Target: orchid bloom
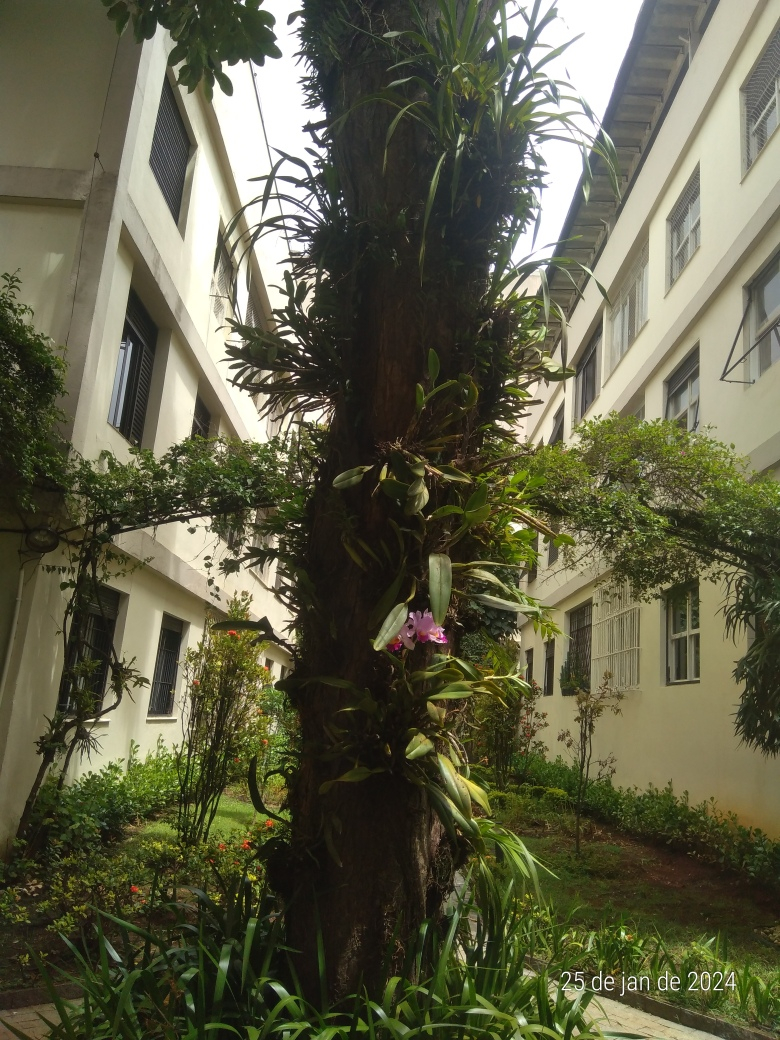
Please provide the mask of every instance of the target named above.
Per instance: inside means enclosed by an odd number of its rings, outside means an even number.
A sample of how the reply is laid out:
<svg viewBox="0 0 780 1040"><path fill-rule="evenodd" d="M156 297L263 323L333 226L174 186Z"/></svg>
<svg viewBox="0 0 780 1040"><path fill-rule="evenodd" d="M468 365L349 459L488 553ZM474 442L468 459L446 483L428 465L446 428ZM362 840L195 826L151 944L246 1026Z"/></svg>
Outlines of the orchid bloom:
<svg viewBox="0 0 780 1040"><path fill-rule="evenodd" d="M402 648L413 649L415 644L415 639L421 642L447 643L447 639L442 627L436 624L430 611L426 610L423 614L419 611L409 613L407 621L392 641L386 645L388 650L396 651Z"/></svg>
<svg viewBox="0 0 780 1040"><path fill-rule="evenodd" d="M424 642L447 643L447 639L445 634L443 628L435 623L432 613L428 609L423 613L418 611L410 615L410 623L413 623L417 637L420 642Z"/></svg>

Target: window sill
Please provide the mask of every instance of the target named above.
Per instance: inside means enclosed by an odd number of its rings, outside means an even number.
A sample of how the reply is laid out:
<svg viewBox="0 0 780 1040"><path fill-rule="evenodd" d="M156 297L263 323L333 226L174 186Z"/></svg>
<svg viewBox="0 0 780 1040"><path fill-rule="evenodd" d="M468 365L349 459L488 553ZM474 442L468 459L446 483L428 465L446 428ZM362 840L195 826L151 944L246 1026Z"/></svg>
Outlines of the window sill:
<svg viewBox="0 0 780 1040"><path fill-rule="evenodd" d="M666 683L667 687L675 686L690 685L699 685L701 681L698 677L697 679L681 680L669 681Z"/></svg>
<svg viewBox="0 0 780 1040"><path fill-rule="evenodd" d="M172 715L147 715L146 720L147 723L171 723L179 721L179 717Z"/></svg>

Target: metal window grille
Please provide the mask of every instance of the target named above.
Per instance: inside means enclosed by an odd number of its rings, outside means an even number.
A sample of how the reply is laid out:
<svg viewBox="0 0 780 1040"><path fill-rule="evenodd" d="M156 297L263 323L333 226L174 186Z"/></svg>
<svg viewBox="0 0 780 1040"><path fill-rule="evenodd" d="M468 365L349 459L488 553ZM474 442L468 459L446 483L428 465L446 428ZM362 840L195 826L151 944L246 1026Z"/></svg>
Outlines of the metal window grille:
<svg viewBox="0 0 780 1040"><path fill-rule="evenodd" d="M780 360L780 257L777 257L762 273L750 288L751 312L751 325L750 332L752 339L750 355L751 375L753 379L760 377L773 364Z"/></svg>
<svg viewBox="0 0 780 1040"><path fill-rule="evenodd" d="M526 664L525 673L525 681L530 684L533 680L534 676L534 649L528 649L525 653L525 660Z"/></svg>
<svg viewBox="0 0 780 1040"><path fill-rule="evenodd" d="M166 76L164 80L157 116L149 161L152 170L174 220L178 222L180 214L191 147L191 142L177 103L173 87Z"/></svg>
<svg viewBox="0 0 780 1040"><path fill-rule="evenodd" d="M610 311L608 324L609 338L609 350L608 355L611 372L633 343L648 318L648 282L649 244L645 243L614 298L615 302Z"/></svg>
<svg viewBox="0 0 780 1040"><path fill-rule="evenodd" d="M136 293L131 288L129 297L109 411L108 421L125 437L135 444L141 444L154 364L155 348L158 330Z"/></svg>
<svg viewBox="0 0 780 1040"><path fill-rule="evenodd" d="M102 706L109 671L111 654L121 594L106 587L100 587L95 600L73 618L67 654L67 665L63 672L58 695L58 710L66 713L74 710L72 681L67 674L68 670L89 662L94 662L91 673L78 679L78 690L88 689L91 693L95 711L99 711Z"/></svg>
<svg viewBox="0 0 780 1040"><path fill-rule="evenodd" d="M588 345L577 368L575 381L576 395L576 413L578 418L582 418L596 399L599 393L598 378L598 361L602 338L602 331L600 327Z"/></svg>
<svg viewBox="0 0 780 1040"><path fill-rule="evenodd" d="M592 627L592 648L591 685L594 689L600 684L605 673L609 672L614 686L622 690L638 688L640 680L640 606L633 600L627 583L598 589L594 596L594 613Z"/></svg>
<svg viewBox="0 0 780 1040"><path fill-rule="evenodd" d="M183 630L183 622L164 614L160 635L148 711L148 715L170 716L173 712L175 691Z"/></svg>
<svg viewBox="0 0 780 1040"><path fill-rule="evenodd" d="M590 683L591 679L592 647L592 623L593 605L591 601L569 612L569 646L567 660L569 675Z"/></svg>
<svg viewBox="0 0 780 1040"><path fill-rule="evenodd" d="M263 328L262 310L254 293L250 291L247 306L246 320L245 324L253 328Z"/></svg>
<svg viewBox="0 0 780 1040"><path fill-rule="evenodd" d="M199 436L204 438L208 438L210 432L212 417L201 398L198 395L196 398L191 433L191 437Z"/></svg>
<svg viewBox="0 0 780 1040"><path fill-rule="evenodd" d="M666 389L667 398L666 405L666 418L676 422L685 430L692 431L697 428L699 420L699 352L697 348L693 353L672 375L667 382Z"/></svg>
<svg viewBox="0 0 780 1040"><path fill-rule="evenodd" d="M695 172L667 220L668 234L668 285L672 286L701 242L700 191L700 175L698 165Z"/></svg>
<svg viewBox="0 0 780 1040"><path fill-rule="evenodd" d="M667 683L672 683L698 680L700 676L700 617L698 584L686 588L674 590L667 596L666 606L667 620Z"/></svg>
<svg viewBox="0 0 780 1040"><path fill-rule="evenodd" d="M554 540L550 540L548 544L547 565L552 566L558 559L559 553L559 549ZM557 526L552 528L557 531Z"/></svg>
<svg viewBox="0 0 780 1040"><path fill-rule="evenodd" d="M549 696L553 695L555 675L555 640L550 640L545 643L545 658L544 673L543 696Z"/></svg>
<svg viewBox="0 0 780 1040"><path fill-rule="evenodd" d="M218 237L215 257L211 293L213 300L213 311L218 321L222 321L228 308L235 310L234 292L235 284L235 271L232 259L221 233Z"/></svg>
<svg viewBox="0 0 780 1040"><path fill-rule="evenodd" d="M776 129L780 120L780 28L772 38L745 86L743 94L745 110L745 164L748 169Z"/></svg>

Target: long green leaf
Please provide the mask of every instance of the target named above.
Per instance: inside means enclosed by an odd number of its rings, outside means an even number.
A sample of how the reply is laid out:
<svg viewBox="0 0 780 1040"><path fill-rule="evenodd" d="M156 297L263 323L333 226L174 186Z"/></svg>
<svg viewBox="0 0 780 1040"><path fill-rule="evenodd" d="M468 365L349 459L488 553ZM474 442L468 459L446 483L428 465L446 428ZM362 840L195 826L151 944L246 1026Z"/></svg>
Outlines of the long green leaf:
<svg viewBox="0 0 780 1040"><path fill-rule="evenodd" d="M400 631L407 619L408 613L408 607L405 602L395 605L385 619L378 634L372 643L375 650L381 650L389 644Z"/></svg>
<svg viewBox="0 0 780 1040"><path fill-rule="evenodd" d="M442 554L429 554L429 594L432 614L437 625L443 624L450 603L452 587L452 564L449 556Z"/></svg>

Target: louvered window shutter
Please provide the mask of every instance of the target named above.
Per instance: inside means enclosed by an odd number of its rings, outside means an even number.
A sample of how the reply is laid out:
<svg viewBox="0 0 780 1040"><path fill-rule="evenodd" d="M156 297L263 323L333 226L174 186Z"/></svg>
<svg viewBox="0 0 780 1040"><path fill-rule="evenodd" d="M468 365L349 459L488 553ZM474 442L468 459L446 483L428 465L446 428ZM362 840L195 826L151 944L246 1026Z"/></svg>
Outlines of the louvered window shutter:
<svg viewBox="0 0 780 1040"><path fill-rule="evenodd" d="M140 343L138 350L138 362L134 400L132 402L132 412L129 418L129 439L135 444L140 445L143 433L152 375L154 360L154 351L145 343Z"/></svg>
<svg viewBox="0 0 780 1040"><path fill-rule="evenodd" d="M180 213L191 146L191 142L177 104L173 89L168 79L165 77L159 106L149 161L152 170L174 220L178 222Z"/></svg>
<svg viewBox="0 0 780 1040"><path fill-rule="evenodd" d="M154 364L155 348L158 330L136 293L131 288L129 296L126 317L108 420L122 435L135 444L141 444Z"/></svg>
<svg viewBox="0 0 780 1040"><path fill-rule="evenodd" d="M149 715L171 715L173 711L175 688L178 670L178 661L180 654L183 629L183 623L179 620L165 615L160 633L157 656L148 712Z"/></svg>

